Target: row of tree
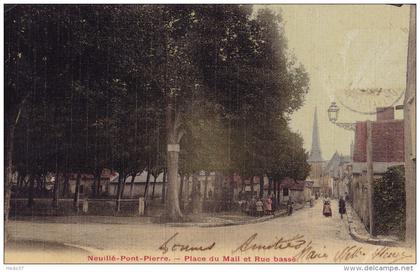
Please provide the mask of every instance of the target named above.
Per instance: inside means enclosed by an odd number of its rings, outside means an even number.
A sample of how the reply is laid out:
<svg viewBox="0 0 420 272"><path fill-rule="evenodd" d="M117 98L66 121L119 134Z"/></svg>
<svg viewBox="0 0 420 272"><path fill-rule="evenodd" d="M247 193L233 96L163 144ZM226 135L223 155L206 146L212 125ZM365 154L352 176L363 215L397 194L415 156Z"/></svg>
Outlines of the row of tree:
<svg viewBox="0 0 420 272"><path fill-rule="evenodd" d="M126 177L146 169L154 174L165 170L167 177L166 215L169 220L181 220L183 216L179 207L179 186L177 176L189 175L199 170L218 171L226 175L236 172L242 175L267 175L275 180L287 176L304 180L309 170L300 136L290 131L288 124L290 114L301 106L310 82L305 71L288 52L281 16L264 9L256 10L250 5L15 5L5 7L5 154L6 186L5 209L7 217L13 173L34 178L51 173L64 177L76 172L78 183L82 173L90 173L99 178L103 169L108 168L119 173L119 197ZM60 181L56 180L54 191L59 192Z"/></svg>

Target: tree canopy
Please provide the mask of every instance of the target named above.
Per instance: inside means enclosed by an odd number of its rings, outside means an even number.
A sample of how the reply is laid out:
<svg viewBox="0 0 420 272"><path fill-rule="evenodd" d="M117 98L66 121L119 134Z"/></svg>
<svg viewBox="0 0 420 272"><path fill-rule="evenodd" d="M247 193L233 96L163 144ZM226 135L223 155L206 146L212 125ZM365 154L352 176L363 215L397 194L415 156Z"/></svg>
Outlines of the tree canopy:
<svg viewBox="0 0 420 272"><path fill-rule="evenodd" d="M218 171L228 175L236 172L245 175L267 175L278 178L289 176L299 179L305 179L309 170L301 137L290 130L288 123L291 114L301 106L309 87L309 77L303 68L288 51L281 15L266 9L256 10L250 5L16 5L5 12L5 114L7 137L16 144L7 146L11 151L14 170L25 174L55 172L67 173L80 172L94 173L105 168L114 169L122 175L140 172L144 169L168 169L168 190L175 192L168 198L169 208L177 201L177 172L192 174L199 170ZM179 156L166 149L168 145L181 145ZM182 216L176 208L168 213L174 219Z"/></svg>

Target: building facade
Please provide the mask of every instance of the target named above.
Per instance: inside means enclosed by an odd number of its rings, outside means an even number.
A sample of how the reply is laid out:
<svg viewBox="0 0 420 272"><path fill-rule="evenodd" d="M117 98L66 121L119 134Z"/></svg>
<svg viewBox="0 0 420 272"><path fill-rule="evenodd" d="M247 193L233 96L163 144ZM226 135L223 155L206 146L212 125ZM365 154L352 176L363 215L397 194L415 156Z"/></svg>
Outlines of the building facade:
<svg viewBox="0 0 420 272"><path fill-rule="evenodd" d="M404 120L394 120L394 107L377 108L377 120L372 122L372 144L373 182L381 178L388 168L393 166L404 165ZM355 142L353 155L352 174L352 180L350 190L350 195L353 208L367 228L369 227L369 201L367 171L367 122L356 122Z"/></svg>

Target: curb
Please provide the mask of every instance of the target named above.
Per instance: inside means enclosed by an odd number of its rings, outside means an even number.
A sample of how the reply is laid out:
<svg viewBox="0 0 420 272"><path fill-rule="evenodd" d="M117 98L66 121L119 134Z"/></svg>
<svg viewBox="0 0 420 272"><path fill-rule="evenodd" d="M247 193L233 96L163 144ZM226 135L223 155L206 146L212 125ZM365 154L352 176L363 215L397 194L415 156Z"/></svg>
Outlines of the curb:
<svg viewBox="0 0 420 272"><path fill-rule="evenodd" d="M356 228L356 227L353 222L354 220L353 215L354 211L352 207L350 205L347 210L351 212L347 214L347 219L349 227L349 233L350 235L355 241L363 243L367 243L375 245L386 246L394 247L401 246L401 242L393 240L380 239L371 237L370 236L365 230L366 234L365 235L357 233Z"/></svg>
<svg viewBox="0 0 420 272"><path fill-rule="evenodd" d="M165 224L165 225L173 227L199 227L203 228L216 227L221 227L228 226L241 225L259 223L267 221L276 218L280 217L287 216L287 212L286 211L282 211L278 213L273 215L267 216L263 216L263 217L250 220L245 220L234 222L230 222L208 223L169 223ZM294 211L304 208L304 205L300 205L299 207L294 208Z"/></svg>

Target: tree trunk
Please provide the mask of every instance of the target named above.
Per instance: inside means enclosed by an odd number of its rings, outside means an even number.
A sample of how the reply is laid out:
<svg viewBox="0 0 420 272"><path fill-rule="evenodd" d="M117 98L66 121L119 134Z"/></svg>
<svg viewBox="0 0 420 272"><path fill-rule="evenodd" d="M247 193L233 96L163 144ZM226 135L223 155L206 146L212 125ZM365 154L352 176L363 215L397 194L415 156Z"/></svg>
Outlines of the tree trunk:
<svg viewBox="0 0 420 272"><path fill-rule="evenodd" d="M250 179L251 193L252 196L254 196L254 190L255 192L254 187L254 177L253 175Z"/></svg>
<svg viewBox="0 0 420 272"><path fill-rule="evenodd" d="M122 187L125 186L125 178L123 173L120 173L118 183L117 193L116 208L116 213L119 213L121 208L121 200L123 191Z"/></svg>
<svg viewBox="0 0 420 272"><path fill-rule="evenodd" d="M272 190L272 184L273 186L272 182L272 178L269 178L268 182L269 180L268 194L270 197Z"/></svg>
<svg viewBox="0 0 420 272"><path fill-rule="evenodd" d="M206 172L204 184L204 200L207 200L208 182L208 173Z"/></svg>
<svg viewBox="0 0 420 272"><path fill-rule="evenodd" d="M55 181L53 191L53 199L52 204L53 208L58 208L59 204L59 175L58 170L55 175Z"/></svg>
<svg viewBox="0 0 420 272"><path fill-rule="evenodd" d="M35 181L35 177L34 175L30 175L29 180L28 197L28 201L27 205L28 207L32 207L34 203L34 191Z"/></svg>
<svg viewBox="0 0 420 272"><path fill-rule="evenodd" d="M137 174L138 173L133 173L131 177L132 177L131 180L130 184L130 188L129 197L132 198L133 196L133 191L135 178Z"/></svg>
<svg viewBox="0 0 420 272"><path fill-rule="evenodd" d="M144 206L146 209L148 205L147 204L147 200L149 193L150 176L150 169L148 169L147 172L146 182L146 186L144 188Z"/></svg>
<svg viewBox="0 0 420 272"><path fill-rule="evenodd" d="M37 175L36 182L36 186L35 193L36 193L38 197L42 195L41 193L42 189L42 183L43 175Z"/></svg>
<svg viewBox="0 0 420 272"><path fill-rule="evenodd" d="M5 178L6 178L4 186L4 225L5 231L4 242L7 243L9 236L8 227L8 223L10 208L11 190L13 182L13 163L14 141L15 129L19 121L21 112L27 99L29 96L30 92L29 91L19 104L5 112L5 127L4 125L5 131Z"/></svg>
<svg viewBox="0 0 420 272"><path fill-rule="evenodd" d="M161 201L163 203L165 203L166 195L166 169L164 169L163 174L162 186Z"/></svg>
<svg viewBox="0 0 420 272"><path fill-rule="evenodd" d="M168 180L168 187L166 207L166 217L171 221L181 221L183 217L179 204L179 183L178 178L179 156L180 148L179 144L185 131L179 130L181 124L179 112L175 111L172 102L172 97L169 97L165 115L166 122L167 142L167 157L166 164L167 162Z"/></svg>
<svg viewBox="0 0 420 272"><path fill-rule="evenodd" d="M125 175L121 189L121 198L125 198L124 197L125 188L126 178L128 178L128 176L126 177Z"/></svg>
<svg viewBox="0 0 420 272"><path fill-rule="evenodd" d="M19 173L18 180L18 184L17 188L20 195L22 190L23 189L24 181L24 180L26 176L26 174L22 174L24 173L20 174Z"/></svg>
<svg viewBox="0 0 420 272"><path fill-rule="evenodd" d="M45 196L47 192L46 188L47 180L47 173L43 175L41 181L41 196Z"/></svg>
<svg viewBox="0 0 420 272"><path fill-rule="evenodd" d="M93 197L97 197L99 195L99 191L101 184L101 175L102 171L98 169L95 172L94 180L94 184L92 192L93 193Z"/></svg>
<svg viewBox="0 0 420 272"><path fill-rule="evenodd" d="M149 168L147 172L146 185L145 183L144 197L145 203L146 203L148 195L148 191L150 180L150 170Z"/></svg>
<svg viewBox="0 0 420 272"><path fill-rule="evenodd" d="M198 179L196 174L193 174L192 197L191 195L192 207L192 212L193 214L197 214L202 212L202 207L200 182Z"/></svg>
<svg viewBox="0 0 420 272"><path fill-rule="evenodd" d="M157 177L154 175L153 174L154 180L152 190L152 201L154 199L155 195L155 188Z"/></svg>
<svg viewBox="0 0 420 272"><path fill-rule="evenodd" d="M184 210L183 192L184 185L184 181L185 177L182 175L181 174L180 187L179 196L180 206L181 210Z"/></svg>
<svg viewBox="0 0 420 272"><path fill-rule="evenodd" d="M179 221L183 216L180 209L179 202L179 189L178 174L178 170L179 152L168 151L168 156L167 154L168 161L167 165L168 169L168 187L166 207L167 214L168 218L172 221Z"/></svg>
<svg viewBox="0 0 420 272"><path fill-rule="evenodd" d="M78 213L79 211L79 197L80 197L79 193L81 178L81 173L82 172L78 171L76 180L75 191L73 201L73 206L76 212Z"/></svg>
<svg viewBox="0 0 420 272"><path fill-rule="evenodd" d="M5 242L7 242L9 234L8 231L8 227L7 227L9 215L10 208L11 190L12 185L13 181L13 146L15 126L14 125L10 127L9 127L7 132L8 132L6 147L6 172L6 181L4 187L5 192L4 207L5 238Z"/></svg>
<svg viewBox="0 0 420 272"><path fill-rule="evenodd" d="M62 192L62 197L66 197L68 194L69 183L69 179L70 175L67 173L65 173L64 176L64 180Z"/></svg>

